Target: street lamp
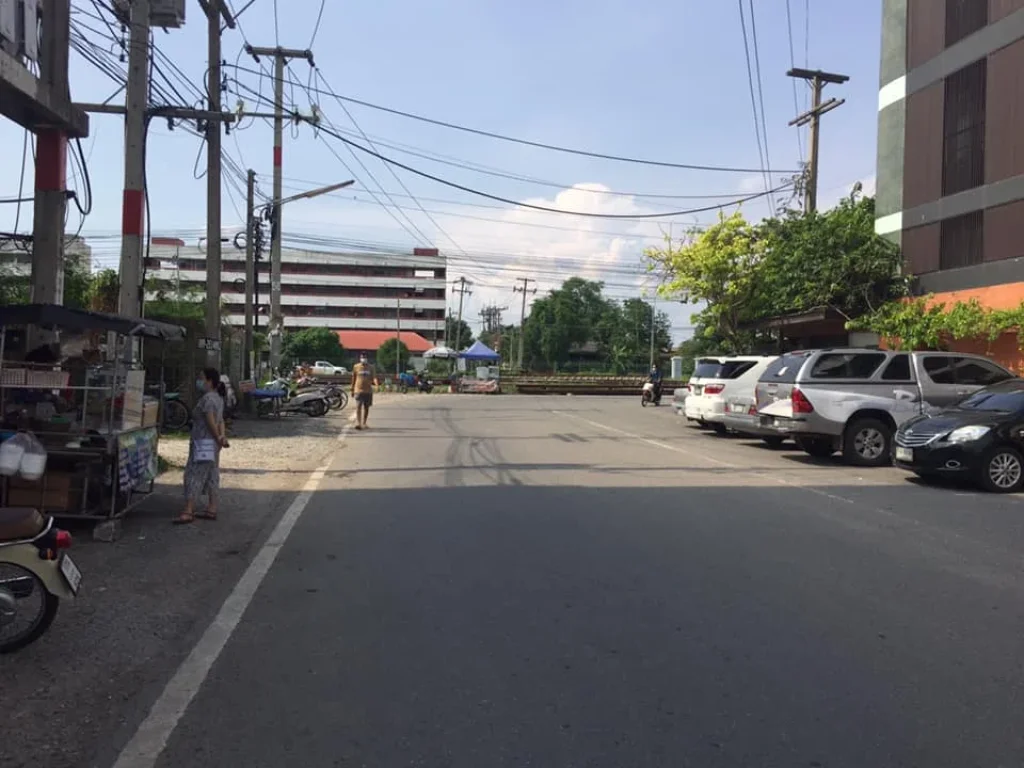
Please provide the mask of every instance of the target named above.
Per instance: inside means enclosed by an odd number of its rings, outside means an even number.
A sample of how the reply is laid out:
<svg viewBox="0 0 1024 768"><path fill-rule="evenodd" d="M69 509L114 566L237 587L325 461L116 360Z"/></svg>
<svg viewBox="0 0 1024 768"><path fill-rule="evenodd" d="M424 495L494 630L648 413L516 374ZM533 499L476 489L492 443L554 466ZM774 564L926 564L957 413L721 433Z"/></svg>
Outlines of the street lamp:
<svg viewBox="0 0 1024 768"><path fill-rule="evenodd" d="M280 306L281 298L281 247L282 237L279 212L282 205L298 200L308 199L332 192L353 185L355 180L342 182L314 189L284 198L271 201L268 205L271 223L271 292L269 333L271 346L270 355L271 368L275 369L280 365L281 338L283 327L283 319Z"/></svg>

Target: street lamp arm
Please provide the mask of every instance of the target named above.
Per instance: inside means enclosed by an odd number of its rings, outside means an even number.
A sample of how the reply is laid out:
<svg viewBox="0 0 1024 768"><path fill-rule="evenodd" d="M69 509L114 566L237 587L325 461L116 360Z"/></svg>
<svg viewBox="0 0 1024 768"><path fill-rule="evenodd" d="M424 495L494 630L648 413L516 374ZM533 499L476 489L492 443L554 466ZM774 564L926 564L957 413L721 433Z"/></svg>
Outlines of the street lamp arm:
<svg viewBox="0 0 1024 768"><path fill-rule="evenodd" d="M302 199L307 199L330 193L355 184L354 179L339 183L318 188L280 199L277 204L280 205Z"/></svg>

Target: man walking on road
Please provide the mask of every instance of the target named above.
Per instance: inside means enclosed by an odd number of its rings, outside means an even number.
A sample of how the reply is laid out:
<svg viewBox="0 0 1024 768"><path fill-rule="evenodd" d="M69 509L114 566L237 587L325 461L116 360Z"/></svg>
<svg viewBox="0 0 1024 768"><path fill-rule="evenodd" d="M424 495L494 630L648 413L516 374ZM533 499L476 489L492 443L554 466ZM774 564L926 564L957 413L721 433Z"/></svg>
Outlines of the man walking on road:
<svg viewBox="0 0 1024 768"><path fill-rule="evenodd" d="M362 353L358 364L354 366L352 378L352 393L357 405L357 417L356 430L366 429L369 410L373 401L373 388L375 378L373 368L369 365L366 354Z"/></svg>

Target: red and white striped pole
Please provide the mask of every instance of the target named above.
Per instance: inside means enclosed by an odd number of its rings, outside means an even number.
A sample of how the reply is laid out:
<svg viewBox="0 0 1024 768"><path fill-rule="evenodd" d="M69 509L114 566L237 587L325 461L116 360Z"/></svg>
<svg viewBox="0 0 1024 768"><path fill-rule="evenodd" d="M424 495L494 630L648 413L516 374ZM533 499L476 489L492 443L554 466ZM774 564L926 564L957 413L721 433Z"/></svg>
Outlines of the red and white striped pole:
<svg viewBox="0 0 1024 768"><path fill-rule="evenodd" d="M66 181L67 135L56 128L38 131L35 165L35 178L33 255L31 273L31 299L34 303L63 304L64 272L64 225L66 206Z"/></svg>
<svg viewBox="0 0 1024 768"><path fill-rule="evenodd" d="M129 66L126 93L125 142L125 169L122 214L122 244L120 262L120 287L118 313L127 317L141 317L142 308L140 299L143 249L145 167L146 111L148 104L148 75L150 8L150 0L132 0L130 7L130 41Z"/></svg>

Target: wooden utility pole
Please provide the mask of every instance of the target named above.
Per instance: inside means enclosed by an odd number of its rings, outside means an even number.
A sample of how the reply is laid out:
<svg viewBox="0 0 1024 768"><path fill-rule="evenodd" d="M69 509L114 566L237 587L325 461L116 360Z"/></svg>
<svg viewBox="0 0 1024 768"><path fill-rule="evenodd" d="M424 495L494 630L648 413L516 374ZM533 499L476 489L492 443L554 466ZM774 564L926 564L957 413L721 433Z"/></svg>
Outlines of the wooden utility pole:
<svg viewBox="0 0 1024 768"><path fill-rule="evenodd" d="M299 50L276 47L271 48L246 45L246 51L258 62L260 56L273 57L275 62L274 75L274 138L273 161L273 189L271 205L271 291L269 332L270 338L270 363L273 370L279 366L283 329L283 317L281 307L281 259L282 237L281 203L282 195L282 156L284 108L284 66L289 59L305 58L311 67L315 65L311 50Z"/></svg>
<svg viewBox="0 0 1024 768"><path fill-rule="evenodd" d="M804 194L805 213L811 213L817 210L817 196L819 169L819 143L820 117L845 103L845 99L830 99L822 104L822 93L826 84L843 84L849 80L849 76L816 70L794 68L786 72L788 76L808 81L812 90L812 108L789 122L790 126L800 127L810 123L809 151Z"/></svg>
<svg viewBox="0 0 1024 768"><path fill-rule="evenodd" d="M529 287L529 283L536 283L533 279L524 277L516 279L523 284L512 288L514 292L521 292L523 295L521 309L521 319L519 332L518 349L518 370L522 371L524 366L525 311L526 307L527 293L529 292L535 295L537 291L536 286L530 292Z"/></svg>

